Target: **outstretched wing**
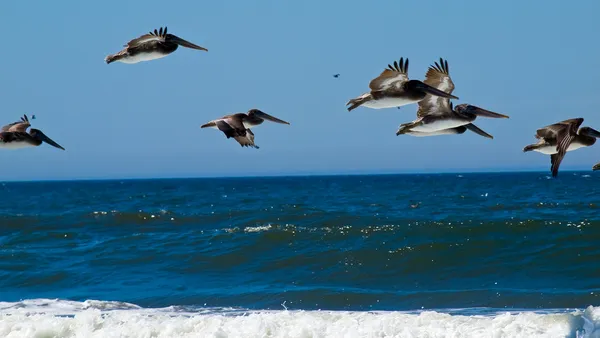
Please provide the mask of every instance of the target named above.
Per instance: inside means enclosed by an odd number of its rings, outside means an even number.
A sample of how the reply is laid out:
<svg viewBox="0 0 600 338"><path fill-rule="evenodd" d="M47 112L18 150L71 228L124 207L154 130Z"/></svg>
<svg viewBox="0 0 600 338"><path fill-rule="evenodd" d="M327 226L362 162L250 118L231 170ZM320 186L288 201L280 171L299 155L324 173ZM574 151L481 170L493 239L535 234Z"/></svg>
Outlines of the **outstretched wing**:
<svg viewBox="0 0 600 338"><path fill-rule="evenodd" d="M583 121L582 117L578 119L573 119L567 120L562 122L563 126L556 131L556 138L557 144L556 148L558 153L551 155L551 166L552 176L555 177L557 176L560 165L570 145L576 136L580 125L581 125Z"/></svg>
<svg viewBox="0 0 600 338"><path fill-rule="evenodd" d="M444 92L451 94L455 87L453 82L449 74L449 69L447 60L440 58L440 61L429 67L425 77L424 83ZM443 115L452 111L452 106L449 99L438 96L427 94L424 99L418 102L417 116L422 117L426 115Z"/></svg>
<svg viewBox="0 0 600 338"><path fill-rule="evenodd" d="M21 116L21 121L16 122L3 126L1 130L3 132L26 132L27 128L31 127L30 126L29 120L26 114L22 118Z"/></svg>
<svg viewBox="0 0 600 338"><path fill-rule="evenodd" d="M228 138L232 137L243 147L253 147L258 149L259 147L254 144L254 135L250 129L246 129L240 119L235 118L235 114L227 116L223 119L216 122L217 128L222 131Z"/></svg>
<svg viewBox="0 0 600 338"><path fill-rule="evenodd" d="M378 91L385 90L390 88L397 89L401 89L408 80L408 67L409 63L408 58L404 61L404 58L401 58L399 64L396 60L392 66L388 64L388 68L383 71L379 76L371 81L369 85L371 91Z"/></svg>
<svg viewBox="0 0 600 338"><path fill-rule="evenodd" d="M245 129L245 135L243 135L235 136L234 139L243 147L253 147L258 149L259 147L255 145L254 140L254 136L253 132L249 129Z"/></svg>
<svg viewBox="0 0 600 338"><path fill-rule="evenodd" d="M558 140L559 134L564 133L565 130L573 130L575 134L580 126L584 120L583 118L575 118L573 119L569 119L538 129L535 136L538 139L544 138L546 141L557 140L557 146L560 142Z"/></svg>
<svg viewBox="0 0 600 338"><path fill-rule="evenodd" d="M139 47L139 46L152 41L160 42L164 42L167 34L167 28L166 26L163 31L162 27L158 30L156 29L152 32L150 32L128 42L124 47L131 48Z"/></svg>

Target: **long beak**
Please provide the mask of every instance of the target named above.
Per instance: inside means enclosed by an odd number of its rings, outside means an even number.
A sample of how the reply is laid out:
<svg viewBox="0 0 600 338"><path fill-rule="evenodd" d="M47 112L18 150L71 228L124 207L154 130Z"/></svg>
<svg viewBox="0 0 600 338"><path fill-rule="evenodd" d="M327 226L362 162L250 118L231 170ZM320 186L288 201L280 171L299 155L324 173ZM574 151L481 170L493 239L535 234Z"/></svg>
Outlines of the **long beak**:
<svg viewBox="0 0 600 338"><path fill-rule="evenodd" d="M488 138L493 139L493 137L492 135L487 133L478 127L471 123L464 126L471 131L481 136Z"/></svg>
<svg viewBox="0 0 600 338"><path fill-rule="evenodd" d="M469 107L468 112L472 113L478 116L494 118L509 118L509 116L497 113L480 108L475 106L469 105Z"/></svg>
<svg viewBox="0 0 600 338"><path fill-rule="evenodd" d="M596 138L600 138L600 132L592 128L588 127L588 131L585 133Z"/></svg>
<svg viewBox="0 0 600 338"><path fill-rule="evenodd" d="M263 119L282 124L285 124L290 125L290 123L277 118L267 114L263 112L257 112L253 113L258 117Z"/></svg>
<svg viewBox="0 0 600 338"><path fill-rule="evenodd" d="M181 46L193 49L207 51L209 50L205 48L194 44L190 42L171 34L167 34L167 40L175 43Z"/></svg>
<svg viewBox="0 0 600 338"><path fill-rule="evenodd" d="M414 88L419 89L427 93L435 96L439 96L444 98L455 99L459 99L458 97L445 92L417 80L412 80L414 84Z"/></svg>
<svg viewBox="0 0 600 338"><path fill-rule="evenodd" d="M38 131L38 133L42 141L48 144L60 149L65 150L64 148L57 143L41 132Z"/></svg>
<svg viewBox="0 0 600 338"><path fill-rule="evenodd" d="M592 169L594 171L600 170L600 163L598 163L594 165Z"/></svg>

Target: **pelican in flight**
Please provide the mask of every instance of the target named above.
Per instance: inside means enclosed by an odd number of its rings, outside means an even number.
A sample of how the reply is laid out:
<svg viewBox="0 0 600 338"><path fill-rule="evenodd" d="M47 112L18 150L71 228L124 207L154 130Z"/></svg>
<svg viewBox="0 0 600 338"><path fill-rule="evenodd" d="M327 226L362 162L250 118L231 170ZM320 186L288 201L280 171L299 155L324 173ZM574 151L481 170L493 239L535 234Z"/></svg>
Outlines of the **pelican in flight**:
<svg viewBox="0 0 600 338"><path fill-rule="evenodd" d="M457 97L433 87L418 80L409 80L408 75L408 70L409 60L401 58L399 63L395 60L393 66L389 65L379 76L371 81L369 85L371 91L348 101L348 112L362 105L369 108L378 109L398 107L418 102L424 99L427 95L448 98L459 99Z"/></svg>
<svg viewBox="0 0 600 338"><path fill-rule="evenodd" d="M246 113L238 113L224 116L218 119L209 122L201 126L201 128L214 128L223 132L228 139L232 137L243 147L252 147L258 149L254 142L254 133L249 129L259 126L266 120L282 124L290 125L290 123L267 114L257 109L251 109Z"/></svg>
<svg viewBox="0 0 600 338"><path fill-rule="evenodd" d="M432 136L442 133L455 133L447 130L463 126L485 137L491 137L486 133L480 133L480 129L471 124L478 116L494 118L509 118L508 116L489 111L469 104L460 104L455 106L451 103L449 98L440 97L440 96L427 95L423 100L418 103L417 118L413 122L402 124L395 135L410 134L414 135L415 132L421 132L428 133ZM425 84L450 94L455 88L454 84L449 74L448 62L440 58L440 63L435 62L435 66L430 66L426 74Z"/></svg>
<svg viewBox="0 0 600 338"><path fill-rule="evenodd" d="M585 119L582 118L575 118L556 123L537 130L535 137L539 140L537 143L525 146L523 152L534 151L539 152L544 154L551 155L551 168L552 176L556 177L558 173L559 167L567 151L572 151L577 149L595 144L596 138L600 137L600 132L590 127L585 127L579 128Z"/></svg>
<svg viewBox="0 0 600 338"><path fill-rule="evenodd" d="M594 165L592 169L594 171L600 170L600 163L598 163Z"/></svg>
<svg viewBox="0 0 600 338"><path fill-rule="evenodd" d="M124 49L117 53L109 55L105 58L105 62L109 64L113 62L122 62L128 64L132 64L144 61L148 61L162 58L174 52L180 46L204 51L208 51L207 49L194 44L178 37L172 34L167 34L167 27L162 28L141 36L128 42Z"/></svg>
<svg viewBox="0 0 600 338"><path fill-rule="evenodd" d="M37 129L31 128L29 132L26 132L30 125L27 115L24 115L21 119L21 121L16 122L3 126L0 132L0 149L16 149L28 147L39 146L44 142L63 150L65 149L47 136L41 131Z"/></svg>

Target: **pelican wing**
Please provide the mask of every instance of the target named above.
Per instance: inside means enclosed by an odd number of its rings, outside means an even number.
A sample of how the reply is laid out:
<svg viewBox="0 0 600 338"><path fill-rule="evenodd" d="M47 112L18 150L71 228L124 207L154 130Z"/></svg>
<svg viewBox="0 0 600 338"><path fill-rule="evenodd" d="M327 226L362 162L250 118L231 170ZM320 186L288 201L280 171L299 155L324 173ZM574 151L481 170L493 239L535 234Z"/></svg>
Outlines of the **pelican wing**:
<svg viewBox="0 0 600 338"><path fill-rule="evenodd" d="M0 142L6 143L17 142L21 142L30 138L29 134L25 132L13 132L4 131L0 132Z"/></svg>
<svg viewBox="0 0 600 338"><path fill-rule="evenodd" d="M21 121L11 123L2 127L1 131L4 132L26 132L27 128L31 127L30 126L29 120L26 114L22 118L21 116Z"/></svg>
<svg viewBox="0 0 600 338"><path fill-rule="evenodd" d="M243 114L234 114L226 116L222 119L216 121L217 128L225 133L228 138L232 137L243 147L253 147L258 149L259 147L254 144L254 135L251 130L245 128L241 119L236 115L245 115Z"/></svg>
<svg viewBox="0 0 600 338"><path fill-rule="evenodd" d="M164 42L167 34L167 28L166 26L163 31L162 27L158 30L154 29L154 31L150 32L128 42L125 47L129 48L133 48L138 47L146 43L151 42Z"/></svg>
<svg viewBox="0 0 600 338"><path fill-rule="evenodd" d="M425 77L424 83L444 92L451 94L455 87L453 82L449 74L449 69L447 61L440 58L440 63L437 62L429 67ZM427 94L424 99L419 102L418 103L417 117L422 117L426 115L443 115L452 111L452 107L450 99L432 95L431 94Z"/></svg>
<svg viewBox="0 0 600 338"><path fill-rule="evenodd" d="M254 136L253 132L249 129L245 129L245 135L239 135L234 137L235 140L243 147L252 147L257 148L259 147L255 145L254 140Z"/></svg>
<svg viewBox="0 0 600 338"><path fill-rule="evenodd" d="M538 129L535 136L538 139L545 139L546 141L557 140L557 145L561 142L557 139L559 138L559 134L564 133L565 130L572 130L573 133L576 134L579 127L583 122L585 120L582 118L576 118L572 119L569 119Z"/></svg>
<svg viewBox="0 0 600 338"><path fill-rule="evenodd" d="M567 120L557 124L549 126L550 127L557 125L562 123L562 126L556 128L557 153L552 155L551 156L551 168L552 176L555 177L557 176L560 165L570 145L575 138L579 127L583 121L583 118L573 119ZM547 130L553 130L551 127Z"/></svg>
<svg viewBox="0 0 600 338"><path fill-rule="evenodd" d="M393 89L397 90L402 89L403 85L408 81L408 57L404 62L404 58L401 58L399 64L396 60L392 66L388 64L388 68L383 71L378 77L372 80L369 84L371 91L380 91L389 89Z"/></svg>

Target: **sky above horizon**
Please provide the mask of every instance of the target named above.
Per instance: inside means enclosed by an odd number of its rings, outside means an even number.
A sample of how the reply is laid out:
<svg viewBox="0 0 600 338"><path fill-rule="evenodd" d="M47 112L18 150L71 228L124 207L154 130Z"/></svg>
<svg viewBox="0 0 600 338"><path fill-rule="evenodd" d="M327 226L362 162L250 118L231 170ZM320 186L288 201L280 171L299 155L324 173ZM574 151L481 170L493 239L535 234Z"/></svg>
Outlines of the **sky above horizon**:
<svg viewBox="0 0 600 338"><path fill-rule="evenodd" d="M0 151L0 159L4 164L0 180L171 177L294 174L469 171L550 169L550 156L522 152L523 146L535 142L535 129L569 118L584 117L584 125L600 129L600 116L595 85L600 75L600 47L596 41L600 23L597 19L600 2L524 1L483 2L479 1L278 1L116 1L84 2L69 0L57 2L7 1L0 3L0 26L6 34L1 81L1 125L18 120L24 113L37 115L32 124L66 148L65 152L47 145L35 148ZM476 124L495 137L492 141L470 132L460 135L421 138L394 135L399 124L414 120L417 104L395 109L375 110L361 107L348 113L345 102L367 91L369 81L400 56L410 58L409 77L422 80L428 66L442 57L448 60L459 103L468 103L511 116L509 120L477 118ZM136 64L104 64L104 56L118 51L131 39L162 26L168 26L169 32L209 49L208 53L182 48L165 58ZM244 112L254 107L292 123L288 126L266 122L254 130L258 149L243 148L217 130L198 128L205 122L235 112ZM600 160L599 145L568 153L560 169L589 169Z"/></svg>

